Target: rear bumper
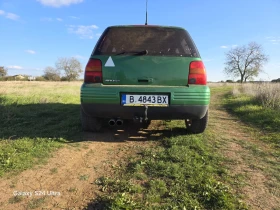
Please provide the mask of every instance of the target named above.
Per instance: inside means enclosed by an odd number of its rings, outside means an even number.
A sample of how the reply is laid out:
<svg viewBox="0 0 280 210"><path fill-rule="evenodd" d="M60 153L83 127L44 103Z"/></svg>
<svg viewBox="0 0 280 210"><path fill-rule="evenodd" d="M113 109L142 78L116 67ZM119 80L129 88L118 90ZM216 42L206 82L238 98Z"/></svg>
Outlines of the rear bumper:
<svg viewBox="0 0 280 210"><path fill-rule="evenodd" d="M121 93L130 93L153 94L167 94L169 97L169 107L148 107L147 113L148 119L184 119L188 118L193 119L201 119L205 114L208 109L210 98L210 90L208 86L201 86L197 85L193 86L185 86L179 87L175 86L141 86L137 85L133 86L117 85L87 84L83 84L81 88L81 105L85 112L93 117L106 118L114 118L131 119L135 117L145 117L145 106L121 106Z"/></svg>
<svg viewBox="0 0 280 210"><path fill-rule="evenodd" d="M145 106L127 106L107 104L81 104L82 108L84 112L93 117L102 118L111 118L132 119L135 117L140 117L145 118ZM147 114L148 119L152 120L185 119L201 119L206 113L208 109L208 105L198 105L180 106L173 105L175 106L163 107L148 107Z"/></svg>

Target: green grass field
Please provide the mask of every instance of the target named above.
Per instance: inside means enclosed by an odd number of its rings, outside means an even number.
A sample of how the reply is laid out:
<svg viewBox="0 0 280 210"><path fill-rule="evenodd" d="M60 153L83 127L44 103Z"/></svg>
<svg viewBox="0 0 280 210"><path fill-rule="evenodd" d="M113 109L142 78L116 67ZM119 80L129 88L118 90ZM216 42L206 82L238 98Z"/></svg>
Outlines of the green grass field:
<svg viewBox="0 0 280 210"><path fill-rule="evenodd" d="M101 187L102 194L89 205L101 209L217 209L248 209L248 205L243 202L244 195L239 187L247 180L246 176L242 174L232 175L230 169L226 164L234 164L222 154L225 142L233 138L225 135L227 130L218 131L213 128L220 125L219 117L214 113L219 109L225 109L248 126L246 131L274 149L269 153L260 149L251 143L237 140L240 145L261 159L267 167L262 169L267 176L275 177L276 182L273 187L280 187L279 164L271 156L279 159L279 138L280 116L278 110L262 107L260 103L250 96L242 94L237 97L231 94L233 87L225 85L211 87L212 96L220 95L218 99L212 101L210 112L210 124L205 133L198 135L186 135L184 121L162 122L162 130L158 131L161 140L156 140L153 145L135 152L130 156L125 158L125 164L115 167L114 176L102 176L94 182ZM83 134L81 130L79 113L79 96L81 83L56 82L2 82L0 88L0 176L16 174L35 165L45 163L54 151L68 143L77 142L83 140ZM51 174L59 173L54 166ZM85 176L80 176L79 180L86 180ZM151 137L148 141L154 141ZM217 108L218 103L221 107Z"/></svg>
<svg viewBox="0 0 280 210"><path fill-rule="evenodd" d="M29 82L1 82L0 91L0 131L0 175L3 175L7 172L18 172L31 167L35 164L42 162L48 157L52 151L62 146L62 143L77 141L81 139L82 132L81 132L79 116L79 88L82 83Z"/></svg>

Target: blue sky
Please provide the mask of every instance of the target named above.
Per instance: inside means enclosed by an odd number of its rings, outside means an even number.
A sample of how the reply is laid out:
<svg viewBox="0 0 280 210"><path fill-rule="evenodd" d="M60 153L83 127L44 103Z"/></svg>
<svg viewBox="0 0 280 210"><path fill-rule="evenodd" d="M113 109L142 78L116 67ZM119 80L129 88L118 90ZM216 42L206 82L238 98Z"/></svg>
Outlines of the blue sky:
<svg viewBox="0 0 280 210"><path fill-rule="evenodd" d="M98 38L107 26L129 24L145 24L145 0L0 0L0 66L8 67L8 75L23 74L38 76L43 74L43 69L47 66L54 66L58 57L76 57L85 66ZM233 78L227 77L223 72L226 52L232 47L247 44L253 40L263 46L265 53L269 55L269 61L264 67L265 72L256 79L270 80L280 78L280 0L176 0L172 1L162 0L148 0L149 14L148 23L152 25L169 25L182 27L189 31L197 46L204 61L208 74L208 81L219 81Z"/></svg>

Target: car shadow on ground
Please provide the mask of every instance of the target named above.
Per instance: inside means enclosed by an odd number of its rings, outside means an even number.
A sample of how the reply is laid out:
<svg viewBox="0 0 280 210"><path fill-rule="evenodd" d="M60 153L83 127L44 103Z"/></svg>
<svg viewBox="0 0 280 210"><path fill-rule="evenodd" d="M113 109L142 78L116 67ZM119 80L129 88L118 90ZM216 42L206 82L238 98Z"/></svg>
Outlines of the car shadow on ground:
<svg viewBox="0 0 280 210"><path fill-rule="evenodd" d="M84 139L90 141L94 141L99 142L97 141L108 142L115 142L138 141L153 141L160 140L166 137L176 136L181 135L186 135L186 129L182 128L168 128L153 121L152 120L152 124L147 128L142 128L142 126L136 123L134 124L129 124L118 127L114 128L116 127L111 128L107 126L102 131L97 133L85 132L84 135Z"/></svg>
<svg viewBox="0 0 280 210"><path fill-rule="evenodd" d="M148 129L142 129L140 124L129 123L119 127L116 126L112 128L105 126L100 133L83 132L81 128L80 117L80 104L74 104L51 103L31 104L22 105L16 104L7 105L4 100L0 98L0 139L13 140L25 138L35 139L36 138L48 138L60 142L68 143L86 141L109 142L143 141L157 140L166 137L178 135L186 135L185 129L181 128L173 128L172 130L162 125L150 125Z"/></svg>

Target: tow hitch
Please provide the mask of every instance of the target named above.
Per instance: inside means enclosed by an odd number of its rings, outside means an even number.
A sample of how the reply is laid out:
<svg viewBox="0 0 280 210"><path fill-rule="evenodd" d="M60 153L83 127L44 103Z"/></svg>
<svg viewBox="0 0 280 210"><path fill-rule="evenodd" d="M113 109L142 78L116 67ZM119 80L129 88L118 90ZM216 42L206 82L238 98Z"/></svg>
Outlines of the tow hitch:
<svg viewBox="0 0 280 210"><path fill-rule="evenodd" d="M147 117L148 112L147 114L148 110L148 106L146 105L145 104L144 118L143 120L143 117L134 116L133 120L135 121L133 122L138 122L142 123L144 121L142 120L148 121L148 115Z"/></svg>
<svg viewBox="0 0 280 210"><path fill-rule="evenodd" d="M149 120L148 119L147 115L148 107L149 106L145 105L145 121Z"/></svg>

